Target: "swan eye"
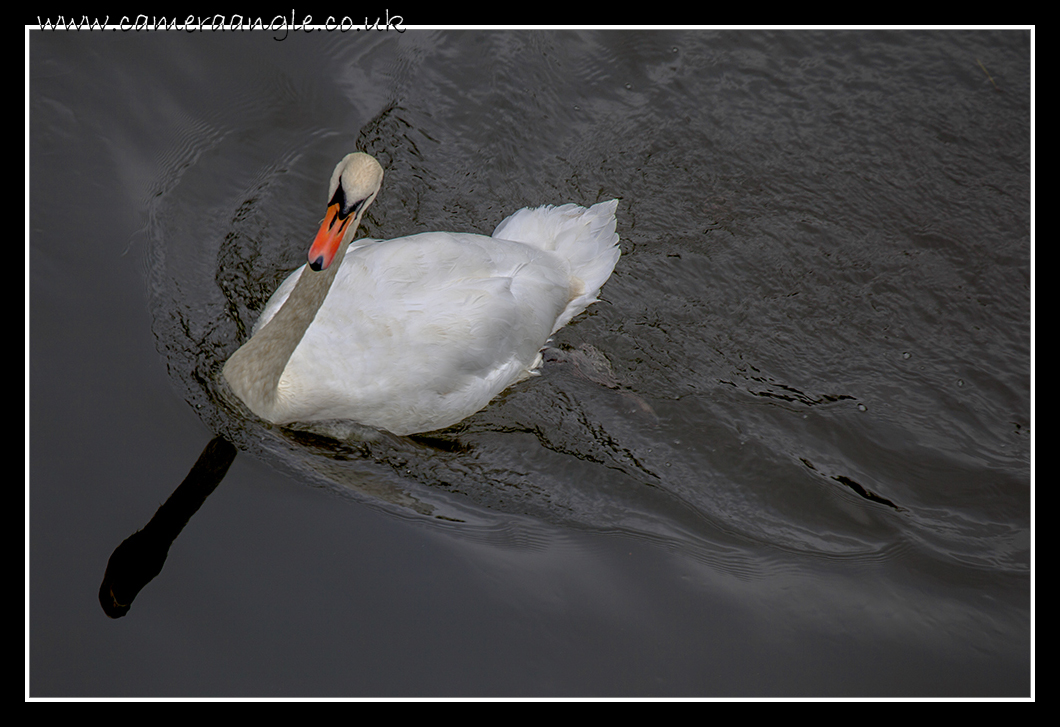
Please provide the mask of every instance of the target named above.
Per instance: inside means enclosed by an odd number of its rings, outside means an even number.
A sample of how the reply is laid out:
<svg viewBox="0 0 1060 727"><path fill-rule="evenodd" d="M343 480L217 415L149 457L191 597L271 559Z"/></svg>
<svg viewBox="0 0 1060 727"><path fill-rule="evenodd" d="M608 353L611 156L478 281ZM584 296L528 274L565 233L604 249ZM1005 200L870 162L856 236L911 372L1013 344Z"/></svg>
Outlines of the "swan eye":
<svg viewBox="0 0 1060 727"><path fill-rule="evenodd" d="M339 218L344 220L350 216L358 213L365 205L367 198L358 201L351 205L347 203L345 191L340 183L327 207L338 205L339 209Z"/></svg>
<svg viewBox="0 0 1060 727"><path fill-rule="evenodd" d="M344 215L346 206L345 193L341 184L339 184L333 196L327 205L329 208L336 205L339 205L340 214Z"/></svg>

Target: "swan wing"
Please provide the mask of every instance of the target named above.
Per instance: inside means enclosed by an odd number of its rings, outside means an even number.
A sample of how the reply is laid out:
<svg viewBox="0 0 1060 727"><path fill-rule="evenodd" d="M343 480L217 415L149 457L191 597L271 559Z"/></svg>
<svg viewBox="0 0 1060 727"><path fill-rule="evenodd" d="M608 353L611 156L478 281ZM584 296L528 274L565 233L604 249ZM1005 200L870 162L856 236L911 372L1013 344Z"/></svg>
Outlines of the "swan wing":
<svg viewBox="0 0 1060 727"><path fill-rule="evenodd" d="M286 402L289 421L349 418L399 434L448 426L478 410L508 385L530 373L538 353L570 299L570 277L565 262L549 252L514 242L473 234L425 233L400 239L364 245L350 250L313 322L290 359L279 384L280 395ZM289 278L279 289L262 314L263 321L280 306L294 284Z"/></svg>

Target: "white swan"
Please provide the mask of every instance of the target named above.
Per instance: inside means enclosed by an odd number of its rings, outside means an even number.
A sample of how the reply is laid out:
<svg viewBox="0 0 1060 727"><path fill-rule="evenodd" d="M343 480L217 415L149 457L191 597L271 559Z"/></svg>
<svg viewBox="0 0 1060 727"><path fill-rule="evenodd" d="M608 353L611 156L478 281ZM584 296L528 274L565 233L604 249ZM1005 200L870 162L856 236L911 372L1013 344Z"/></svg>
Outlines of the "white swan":
<svg viewBox="0 0 1060 727"><path fill-rule="evenodd" d="M339 162L331 178L327 214L309 252L309 264L293 272L272 295L247 342L228 359L222 372L230 387L254 414L277 425L340 419L403 435L445 428L484 408L501 390L533 374L542 361L540 351L552 334L592 303L620 257L613 200L585 208L571 204L522 209L501 222L491 236L434 231L385 241L363 239L350 243L362 217L380 189L384 171L368 154L352 153Z"/></svg>

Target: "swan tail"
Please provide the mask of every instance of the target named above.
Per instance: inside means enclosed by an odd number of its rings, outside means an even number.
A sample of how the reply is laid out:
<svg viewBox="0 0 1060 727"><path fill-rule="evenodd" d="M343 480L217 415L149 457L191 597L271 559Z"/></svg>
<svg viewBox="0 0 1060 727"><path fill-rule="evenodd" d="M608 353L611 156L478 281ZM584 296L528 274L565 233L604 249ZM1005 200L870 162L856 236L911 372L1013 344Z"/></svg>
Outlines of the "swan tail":
<svg viewBox="0 0 1060 727"><path fill-rule="evenodd" d="M616 211L619 200L613 199L587 208L572 204L521 209L500 223L493 233L494 238L516 241L555 253L569 263L572 282L571 300L556 322L553 333L598 299L599 291L612 273L620 255L619 237L616 231Z"/></svg>

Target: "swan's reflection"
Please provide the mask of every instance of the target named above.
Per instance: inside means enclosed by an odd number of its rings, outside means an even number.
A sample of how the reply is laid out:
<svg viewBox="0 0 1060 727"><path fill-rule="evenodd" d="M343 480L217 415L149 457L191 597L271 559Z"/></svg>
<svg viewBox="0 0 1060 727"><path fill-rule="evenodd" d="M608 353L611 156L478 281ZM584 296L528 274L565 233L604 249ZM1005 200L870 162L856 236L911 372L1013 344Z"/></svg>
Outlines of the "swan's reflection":
<svg viewBox="0 0 1060 727"><path fill-rule="evenodd" d="M224 438L217 437L208 444L183 482L158 510L146 526L123 541L110 557L99 593L99 599L105 613L113 619L125 616L137 594L162 570L170 547L190 518L201 506L224 477L238 450Z"/></svg>

